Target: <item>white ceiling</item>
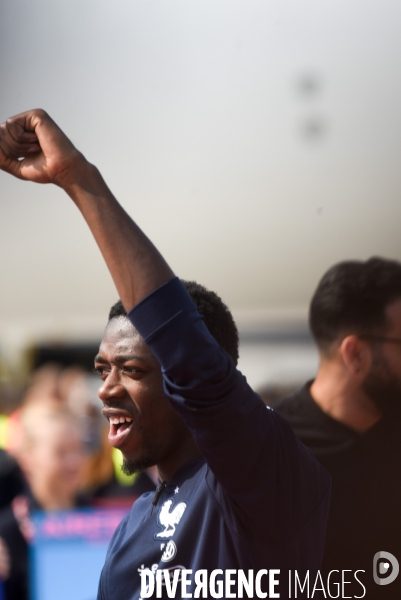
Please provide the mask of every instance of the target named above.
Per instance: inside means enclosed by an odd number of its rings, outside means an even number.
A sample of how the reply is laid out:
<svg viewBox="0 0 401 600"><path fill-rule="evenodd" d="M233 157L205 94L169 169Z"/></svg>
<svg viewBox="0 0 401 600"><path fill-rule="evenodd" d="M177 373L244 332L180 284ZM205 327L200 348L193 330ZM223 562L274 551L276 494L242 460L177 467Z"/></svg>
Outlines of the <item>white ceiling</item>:
<svg viewBox="0 0 401 600"><path fill-rule="evenodd" d="M85 0L54 1L2 0L0 10L0 119L40 105L53 116L90 160L98 165L115 194L165 254L178 275L199 280L219 292L230 305L246 317L255 308L261 321L268 315L305 315L307 303L320 275L335 261L378 254L401 259L400 225L401 221L401 6L398 0L224 0ZM3 340L15 343L38 336L97 337L110 304L117 298L98 251L75 208L59 189L19 182L0 172L0 323Z"/></svg>

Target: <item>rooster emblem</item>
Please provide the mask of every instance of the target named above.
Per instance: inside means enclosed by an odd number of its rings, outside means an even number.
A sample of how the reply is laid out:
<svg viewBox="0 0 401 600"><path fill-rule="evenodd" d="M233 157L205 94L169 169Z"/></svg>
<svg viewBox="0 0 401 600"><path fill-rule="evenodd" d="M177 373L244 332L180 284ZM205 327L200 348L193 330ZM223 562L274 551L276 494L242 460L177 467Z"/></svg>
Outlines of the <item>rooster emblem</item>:
<svg viewBox="0 0 401 600"><path fill-rule="evenodd" d="M173 503L173 500L167 500L162 506L159 513L158 518L158 524L165 529L154 536L159 539L161 538L165 539L173 536L174 532L184 513L186 508L186 502L181 502L175 506L173 510L169 511Z"/></svg>

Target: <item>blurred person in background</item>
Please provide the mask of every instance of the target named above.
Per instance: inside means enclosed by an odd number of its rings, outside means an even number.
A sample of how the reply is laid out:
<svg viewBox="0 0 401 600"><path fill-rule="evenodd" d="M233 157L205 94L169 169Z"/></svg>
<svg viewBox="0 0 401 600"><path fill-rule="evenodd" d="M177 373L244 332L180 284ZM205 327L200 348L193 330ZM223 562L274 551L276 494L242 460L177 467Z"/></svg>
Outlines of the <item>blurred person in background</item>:
<svg viewBox="0 0 401 600"><path fill-rule="evenodd" d="M30 512L36 509L50 511L71 509L82 504L79 498L79 491L82 485L83 443L79 423L74 415L64 408L46 402L42 405L34 405L24 408L21 415L22 433L22 443L19 453L19 460L27 482L25 493L14 498L10 505L0 510L0 536L9 558L9 573L4 582L6 600L26 600L28 593L27 567L28 553L28 545L33 533L30 518Z"/></svg>
<svg viewBox="0 0 401 600"><path fill-rule="evenodd" d="M61 405L61 399L58 392L58 379L60 371L60 366L54 363L47 363L33 372L31 376L29 384L16 407L7 418L6 426L4 427L3 440L4 448L18 460L19 456L19 452L23 442L23 435L21 419L24 409L29 406L48 404L52 406Z"/></svg>
<svg viewBox="0 0 401 600"><path fill-rule="evenodd" d="M288 420L297 434L330 473L333 480L332 496L323 567L327 572L334 569L366 570L360 577L367 589L367 598L391 600L401 598L401 578L387 585L378 585L373 582L372 569L374 555L380 551L390 552L401 562L401 369L401 263L379 258L373 258L365 262L353 261L338 263L323 276L312 299L310 309L310 327L319 350L320 364L316 378L292 396L272 404L273 409ZM346 597L361 596L361 585L346 584Z"/></svg>
<svg viewBox="0 0 401 600"><path fill-rule="evenodd" d="M22 414L23 441L20 453L20 463L30 489L34 503L46 510L62 510L73 508L77 503L77 497L82 481L82 470L84 454L83 436L80 422L71 412L64 408L47 406L41 406L27 407Z"/></svg>

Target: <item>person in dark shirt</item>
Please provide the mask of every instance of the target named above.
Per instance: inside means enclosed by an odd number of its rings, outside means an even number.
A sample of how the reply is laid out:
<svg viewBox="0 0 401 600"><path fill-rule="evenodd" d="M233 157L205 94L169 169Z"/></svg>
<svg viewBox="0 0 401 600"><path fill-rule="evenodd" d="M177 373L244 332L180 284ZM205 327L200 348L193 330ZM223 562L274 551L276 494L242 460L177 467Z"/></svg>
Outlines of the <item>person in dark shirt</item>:
<svg viewBox="0 0 401 600"><path fill-rule="evenodd" d="M401 266L399 262L378 258L373 258L365 262L353 261L338 263L324 275L311 301L310 314L310 327L320 352L320 365L316 378L292 396L272 403L272 408L288 420L296 433L329 472L333 478L332 497L323 566L325 571L350 569L354 572L361 568L360 578L366 588L366 598L391 600L401 598L401 577L384 585L376 585L373 576L373 559L379 551L392 553L397 561L401 562L401 319ZM385 559L375 567L384 582L398 568ZM360 596L363 590L355 580L345 588L349 596Z"/></svg>
<svg viewBox="0 0 401 600"><path fill-rule="evenodd" d="M191 290L177 278L156 249L117 203L95 167L88 163L45 112L37 110L13 117L0 127L0 167L18 177L42 183L57 183L71 196L83 214L103 254L122 301L112 311L94 364L103 382L99 392L110 427L109 442L122 451L125 471L132 473L156 464L161 480L156 494L143 494L118 528L110 544L99 587L98 599L136 600L147 591L141 585L141 573L147 572L149 586L155 574L166 598L167 587L187 580L191 594L200 583L209 595L209 582L199 578L220 569L218 586L241 584L241 570L247 578L248 598L268 593L270 597L286 598L289 569L315 573L321 561L330 485L328 476L307 448L301 444L283 418L266 408L261 399L250 389L244 377L235 369L239 349L228 342L235 328L230 312L216 295L198 286ZM211 332L215 320L220 321L220 345ZM187 597L178 590L174 597ZM215 312L216 301L222 310ZM225 320L215 317L224 313Z"/></svg>
<svg viewBox="0 0 401 600"><path fill-rule="evenodd" d="M14 498L23 491L25 482L21 471L16 460L8 453L4 450L0 448L0 509L9 505Z"/></svg>
<svg viewBox="0 0 401 600"><path fill-rule="evenodd" d="M0 600L24 600L26 596L26 571L25 567L26 559L26 543L16 524L12 510L12 503L14 499L26 492L26 484L21 470L16 460L4 450L0 449ZM19 557L19 562L14 558Z"/></svg>

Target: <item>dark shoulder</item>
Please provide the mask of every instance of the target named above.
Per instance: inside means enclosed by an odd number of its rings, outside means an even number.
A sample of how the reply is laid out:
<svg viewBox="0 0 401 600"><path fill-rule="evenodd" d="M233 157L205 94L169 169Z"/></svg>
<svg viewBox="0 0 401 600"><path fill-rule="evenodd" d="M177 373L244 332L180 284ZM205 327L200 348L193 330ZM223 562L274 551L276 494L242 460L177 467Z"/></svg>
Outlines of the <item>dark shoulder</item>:
<svg viewBox="0 0 401 600"><path fill-rule="evenodd" d="M1 508L0 511L0 536L4 537L10 532L14 533L18 528L18 524L16 520L10 503L9 505Z"/></svg>
<svg viewBox="0 0 401 600"><path fill-rule="evenodd" d="M315 402L310 393L310 387L312 382L307 382L301 389L289 397L275 401L272 405L273 410L281 415L290 425L294 432L301 440L305 444L318 456L320 454L321 448L326 446L328 437L330 438L334 436L337 440L338 435L336 423L326 415L323 412Z"/></svg>
<svg viewBox="0 0 401 600"><path fill-rule="evenodd" d="M12 501L14 497L23 492L25 486L22 473L15 459L4 450L0 449L0 508L6 507Z"/></svg>
<svg viewBox="0 0 401 600"><path fill-rule="evenodd" d="M354 432L322 411L310 394L310 387L312 382L308 382L297 392L291 396L274 402L272 408L287 420L295 433L305 445L309 447L321 463L327 467L327 460L341 452L349 450L355 442L357 436Z"/></svg>
<svg viewBox="0 0 401 600"><path fill-rule="evenodd" d="M310 395L309 390L311 382L308 382L299 390L290 396L273 401L270 406L276 412L285 418L291 423L294 417L297 421L302 414L308 414L313 407L314 403Z"/></svg>

